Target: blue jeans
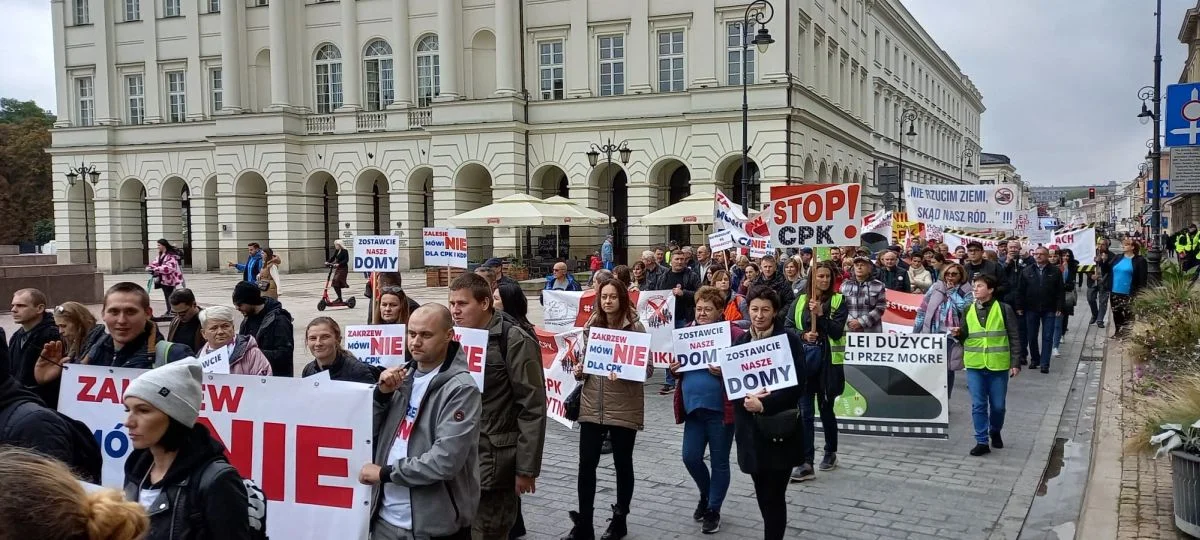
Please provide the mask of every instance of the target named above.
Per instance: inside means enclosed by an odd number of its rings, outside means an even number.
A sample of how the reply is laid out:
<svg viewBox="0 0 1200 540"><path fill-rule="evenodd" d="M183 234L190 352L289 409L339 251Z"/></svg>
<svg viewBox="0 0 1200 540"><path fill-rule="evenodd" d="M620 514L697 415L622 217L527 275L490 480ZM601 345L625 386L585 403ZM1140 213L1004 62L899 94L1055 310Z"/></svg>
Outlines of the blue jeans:
<svg viewBox="0 0 1200 540"><path fill-rule="evenodd" d="M1030 368L1039 367L1049 368L1054 342L1055 326L1057 317L1053 311L1045 312L1039 312L1024 310L1024 317L1027 330L1027 340L1030 357ZM1040 348L1038 339L1039 333L1039 326L1041 339Z"/></svg>
<svg viewBox="0 0 1200 540"><path fill-rule="evenodd" d="M1054 335L1054 347L1056 348L1060 347L1063 334L1063 330L1064 320L1065 316L1055 316Z"/></svg>
<svg viewBox="0 0 1200 540"><path fill-rule="evenodd" d="M730 456L734 433L733 425L724 425L724 412L706 409L696 409L685 416L682 449L682 461L698 487L702 498L707 499L710 509L719 513L730 484ZM710 452L711 474L704 462L706 444Z"/></svg>
<svg viewBox="0 0 1200 540"><path fill-rule="evenodd" d="M1006 409L1006 397L1009 375L1008 371L992 371L984 369L966 369L968 387L972 402L972 417L977 444L989 444L989 437L991 433L1000 433L1003 425Z"/></svg>

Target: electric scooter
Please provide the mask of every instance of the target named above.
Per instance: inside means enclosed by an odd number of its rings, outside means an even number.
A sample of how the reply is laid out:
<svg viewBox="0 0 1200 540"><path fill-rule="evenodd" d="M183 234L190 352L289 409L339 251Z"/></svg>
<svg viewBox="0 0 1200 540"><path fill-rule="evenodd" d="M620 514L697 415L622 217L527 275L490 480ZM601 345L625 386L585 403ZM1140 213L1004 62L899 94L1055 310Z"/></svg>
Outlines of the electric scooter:
<svg viewBox="0 0 1200 540"><path fill-rule="evenodd" d="M342 301L329 299L329 290L333 272L336 266L331 263L325 263L329 270L323 291L322 298L318 301L317 306L318 311L323 311L328 307L353 309L356 304L356 299L352 296Z"/></svg>

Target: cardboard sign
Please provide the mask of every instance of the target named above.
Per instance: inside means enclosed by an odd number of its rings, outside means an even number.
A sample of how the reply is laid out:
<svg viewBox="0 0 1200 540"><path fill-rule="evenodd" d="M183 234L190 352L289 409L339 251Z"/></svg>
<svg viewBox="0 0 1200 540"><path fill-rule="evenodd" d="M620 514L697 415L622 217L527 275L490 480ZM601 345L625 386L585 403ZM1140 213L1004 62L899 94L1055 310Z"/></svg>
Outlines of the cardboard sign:
<svg viewBox="0 0 1200 540"><path fill-rule="evenodd" d="M356 272L399 272L399 238L395 236L370 236L358 236L354 238L353 253L350 270Z"/></svg>
<svg viewBox="0 0 1200 540"><path fill-rule="evenodd" d="M203 372L207 373L222 374L230 374L230 355L232 351L232 344L231 344L213 351L199 358Z"/></svg>
<svg viewBox="0 0 1200 540"><path fill-rule="evenodd" d="M928 185L904 181L904 194L908 218L914 221L946 227L991 228L1011 230L1016 218L1018 198L1012 187L1004 185Z"/></svg>
<svg viewBox="0 0 1200 540"><path fill-rule="evenodd" d="M680 365L678 371L683 372L704 369L719 362L718 355L718 350L728 348L731 344L731 335L730 324L727 320L712 324L674 329L673 334L675 359Z"/></svg>
<svg viewBox="0 0 1200 540"><path fill-rule="evenodd" d="M728 230L722 230L708 236L708 242L711 249L715 251L730 249L737 245L732 232Z"/></svg>
<svg viewBox="0 0 1200 540"><path fill-rule="evenodd" d="M948 439L947 367L948 337L944 334L912 334L846 333L845 365L846 382L843 393L834 400L834 411L838 418L839 431L864 435Z"/></svg>
<svg viewBox="0 0 1200 540"><path fill-rule="evenodd" d="M611 372L616 373L618 378L638 382L644 382L647 375L647 365L651 362L650 349L651 336L645 333L614 330L592 327L588 335L584 360L584 374L606 376Z"/></svg>
<svg viewBox="0 0 1200 540"><path fill-rule="evenodd" d="M403 365L405 361L406 333L406 325L398 324L386 325L357 325L347 326L345 330L345 347L358 359L367 364L389 368Z"/></svg>
<svg viewBox="0 0 1200 540"><path fill-rule="evenodd" d="M426 266L467 268L468 260L467 233L464 229L442 228L423 228L424 260Z"/></svg>
<svg viewBox="0 0 1200 540"><path fill-rule="evenodd" d="M630 302L635 305L640 321L652 339L651 352L655 367L667 367L673 358L672 333L675 326L675 298L671 291L643 291L630 293ZM583 328L591 317L594 306L595 293L590 290L581 292L573 291L557 291L543 290L544 325L547 330L553 332L563 332L576 328Z"/></svg>
<svg viewBox="0 0 1200 540"><path fill-rule="evenodd" d="M574 423L565 417L564 401L575 389L579 383L574 376L573 366L583 355L583 329L573 329L558 335L540 328L534 328L541 346L547 399L547 416L570 429L574 427Z"/></svg>
<svg viewBox="0 0 1200 540"><path fill-rule="evenodd" d="M799 382L786 334L758 340L745 344L728 348L719 352L723 382L727 397L731 400L739 399L763 389L774 390L796 386Z"/></svg>
<svg viewBox="0 0 1200 540"><path fill-rule="evenodd" d="M1037 208L1017 212L1014 219L1012 231L1017 235L1021 236L1030 234L1034 231L1038 231L1042 230L1039 214Z"/></svg>
<svg viewBox="0 0 1200 540"><path fill-rule="evenodd" d="M203 401L199 421L226 449L227 458L243 477L254 479L269 501L267 533L271 538L363 538L367 537L372 488L358 483L358 471L373 459L372 386L355 383L279 377L206 374L203 383ZM125 462L132 448L123 424L127 415L121 398L130 381L147 370L72 364L63 374L59 411L88 425L101 444L103 463L101 485L119 490L123 488Z"/></svg>
<svg viewBox="0 0 1200 540"><path fill-rule="evenodd" d="M468 369L481 393L484 388L484 377L486 365L486 355L488 340L488 330L459 327L453 327L454 340L459 342L464 351L468 362Z"/></svg>
<svg viewBox="0 0 1200 540"><path fill-rule="evenodd" d="M798 185L772 186L771 191L771 202L766 211L772 244L778 248L857 245L860 241L861 219L858 212L861 186L857 184L807 184Z"/></svg>
<svg viewBox="0 0 1200 540"><path fill-rule="evenodd" d="M770 237L747 237L745 246L749 248L749 257L753 259L758 259L770 255L774 255L775 250L772 246Z"/></svg>

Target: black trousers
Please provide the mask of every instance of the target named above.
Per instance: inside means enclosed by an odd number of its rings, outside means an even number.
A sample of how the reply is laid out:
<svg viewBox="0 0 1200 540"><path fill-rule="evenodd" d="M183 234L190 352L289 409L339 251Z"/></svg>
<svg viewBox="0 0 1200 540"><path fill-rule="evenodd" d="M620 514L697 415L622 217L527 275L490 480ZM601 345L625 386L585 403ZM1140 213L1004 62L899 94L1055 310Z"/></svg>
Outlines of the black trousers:
<svg viewBox="0 0 1200 540"><path fill-rule="evenodd" d="M1131 323L1133 318L1131 307L1132 296L1128 295L1116 293L1111 293L1110 300L1113 313L1113 322L1116 327L1116 331L1120 332L1126 329L1127 325Z"/></svg>
<svg viewBox="0 0 1200 540"><path fill-rule="evenodd" d="M163 314L163 316L170 316L171 309L171 305L169 300L170 296L176 288L175 286L159 285L162 291L164 296L164 301L166 309L166 313Z"/></svg>
<svg viewBox="0 0 1200 540"><path fill-rule="evenodd" d="M755 490L757 502L764 521L764 540L780 540L784 538L786 533L787 513L786 491L790 480L790 470L767 471L751 474Z"/></svg>
<svg viewBox="0 0 1200 540"><path fill-rule="evenodd" d="M593 516L598 467L605 433L609 434L613 450L612 455L617 478L617 505L628 513L630 507L635 483L632 454L637 434L635 429L584 422L580 422L580 426L577 488L579 503L579 512L588 524Z"/></svg>

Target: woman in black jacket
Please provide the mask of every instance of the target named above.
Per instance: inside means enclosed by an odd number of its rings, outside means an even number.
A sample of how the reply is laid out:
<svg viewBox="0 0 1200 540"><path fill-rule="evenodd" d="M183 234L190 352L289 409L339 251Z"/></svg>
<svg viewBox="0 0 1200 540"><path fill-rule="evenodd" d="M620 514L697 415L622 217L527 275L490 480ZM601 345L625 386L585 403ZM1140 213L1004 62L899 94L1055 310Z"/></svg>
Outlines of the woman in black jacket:
<svg viewBox="0 0 1200 540"><path fill-rule="evenodd" d="M335 291L336 295L336 302L343 302L342 290L349 287L347 286L349 254L340 238L334 242L335 246L333 253L326 261L326 266L332 268L332 277L330 285Z"/></svg>
<svg viewBox="0 0 1200 540"><path fill-rule="evenodd" d="M191 360L174 362L144 373L130 383L123 396L128 415L125 423L133 449L125 463L124 493L127 500L139 502L150 516L150 530L146 540L173 540L182 538L243 540L252 538L251 523L256 522L265 527L265 513L253 516L247 490L240 475L226 460L223 447L197 419L201 405L202 369L198 362Z"/></svg>
<svg viewBox="0 0 1200 540"><path fill-rule="evenodd" d="M306 326L305 337L306 346L315 359L305 366L302 372L302 377L307 377L328 370L331 380L376 384L382 369L363 363L342 346L343 335L340 325L331 318L322 316L314 319Z"/></svg>
<svg viewBox="0 0 1200 540"><path fill-rule="evenodd" d="M1111 294L1110 298L1113 314L1113 321L1116 326L1116 333L1121 336L1128 331L1128 325L1132 322L1131 303L1132 299L1140 290L1146 286L1148 277L1148 265L1146 259L1139 254L1141 246L1139 242L1131 238L1126 238L1122 243L1123 254L1115 258L1110 266Z"/></svg>
<svg viewBox="0 0 1200 540"><path fill-rule="evenodd" d="M734 424L739 468L753 479L755 494L764 522L764 540L777 540L785 537L787 520L786 492L792 469L801 464L805 445L797 405L803 392L799 385L770 392L761 391L734 401ZM795 366L802 365L802 342L796 334L784 329L782 320L777 317L782 306L778 294L767 285L752 288L749 301L751 329L733 343L737 345L781 335L786 335Z"/></svg>

